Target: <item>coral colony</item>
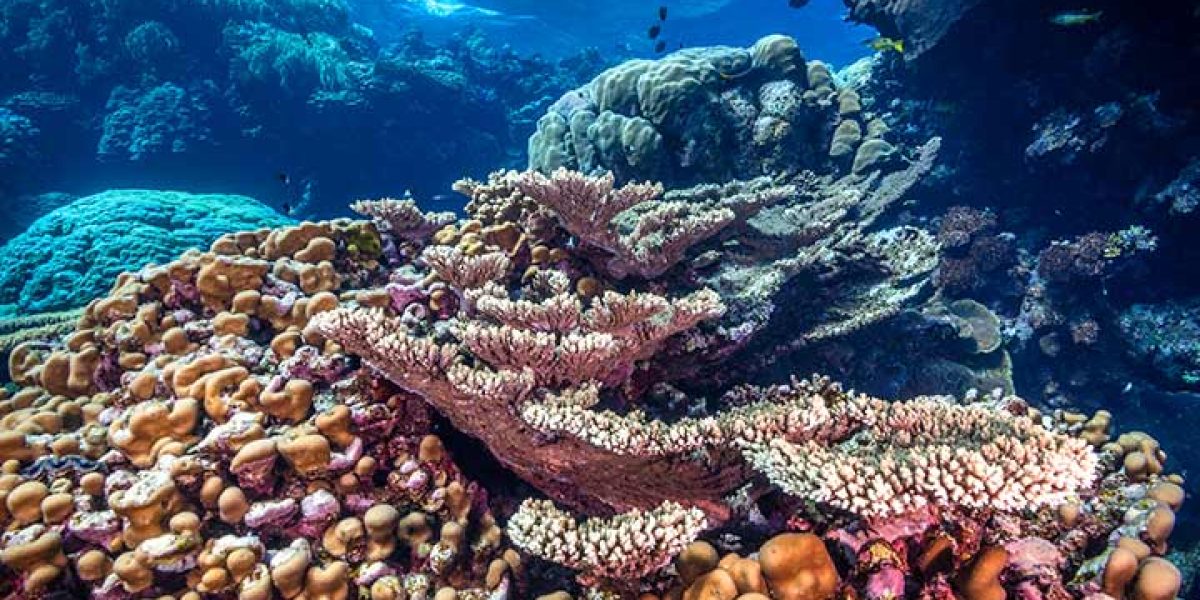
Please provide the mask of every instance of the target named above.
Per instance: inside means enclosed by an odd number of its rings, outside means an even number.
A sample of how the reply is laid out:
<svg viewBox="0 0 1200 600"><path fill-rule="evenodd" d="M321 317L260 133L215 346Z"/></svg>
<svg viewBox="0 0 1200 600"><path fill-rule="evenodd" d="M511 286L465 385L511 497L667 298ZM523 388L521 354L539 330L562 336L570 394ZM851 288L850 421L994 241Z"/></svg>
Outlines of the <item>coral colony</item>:
<svg viewBox="0 0 1200 600"><path fill-rule="evenodd" d="M1112 431L1108 412L1040 411L1001 390L883 401L806 372L773 377L778 358L892 319L916 297L940 259L960 266L940 276L958 290L980 285L999 252L994 217L960 209L937 236L906 225L882 230L875 224L932 168L941 140L894 145L852 91L837 91L823 64L805 61L792 39L773 35L749 49L696 50L615 68L554 105L531 142L535 170L502 172L454 186L469 199L468 217L421 211L412 200L359 201L352 208L363 216L223 234L207 249L124 273L57 335L16 343L8 358L14 388L0 400L0 563L4 598L316 600L635 599L709 600L1174 598L1181 574L1164 556L1184 491L1157 442L1145 433ZM697 155L660 152L683 131L723 137L680 118L721 113L739 118L738 162L719 164ZM1083 239L1047 250L1038 264L1044 278L1085 277L1111 260ZM759 177L763 166L812 155L829 168L773 179ZM979 304L960 300L942 315L984 330L994 318ZM999 338L976 334L979 353L995 353ZM685 146L703 153L714 142L697 139ZM721 185L703 184L731 172L739 179Z"/></svg>

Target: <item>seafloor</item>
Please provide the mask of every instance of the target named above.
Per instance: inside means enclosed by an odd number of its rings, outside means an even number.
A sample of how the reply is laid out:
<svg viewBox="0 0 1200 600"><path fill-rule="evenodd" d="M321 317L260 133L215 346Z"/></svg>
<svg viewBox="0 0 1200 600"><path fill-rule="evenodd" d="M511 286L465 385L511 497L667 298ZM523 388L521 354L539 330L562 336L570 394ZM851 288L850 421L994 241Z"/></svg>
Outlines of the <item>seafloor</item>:
<svg viewBox="0 0 1200 600"><path fill-rule="evenodd" d="M469 34L439 46L412 34L384 45L340 2L93 3L19 0L0 6L0 170L10 238L0 250L0 345L9 360L0 406L0 598L317 600L636 599L640 600L1163 599L1195 597L1198 535L1187 470L1200 462L1192 413L1200 398L1200 296L1195 239L1200 192L1200 83L1189 70L1200 50L1200 9L1183 2L1150 8L1100 1L1087 10L1028 0L846 1L850 17L876 28L894 47L840 70L802 52L803 39L774 34L743 47L688 47L651 59L615 61L590 52L556 62L526 58ZM111 168L115 182L185 182L204 173L242 193L265 153L301 169L281 169L261 197L125 187L77 197L89 178ZM397 197L345 203L340 199L392 186ZM443 188L450 172L488 172ZM437 123L412 134L406 122Z"/></svg>

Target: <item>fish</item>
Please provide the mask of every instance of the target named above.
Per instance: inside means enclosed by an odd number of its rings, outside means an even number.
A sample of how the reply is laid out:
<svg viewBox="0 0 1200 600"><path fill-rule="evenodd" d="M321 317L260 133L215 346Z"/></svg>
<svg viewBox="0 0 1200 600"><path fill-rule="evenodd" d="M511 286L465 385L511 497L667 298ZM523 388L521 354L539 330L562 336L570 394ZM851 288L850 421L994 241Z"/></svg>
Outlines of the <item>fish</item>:
<svg viewBox="0 0 1200 600"><path fill-rule="evenodd" d="M290 176L285 172L281 171L276 173L276 178L281 184L286 185L290 184L291 180Z"/></svg>
<svg viewBox="0 0 1200 600"><path fill-rule="evenodd" d="M289 202L285 200L281 203L280 210L281 213L288 216L291 216L291 212L292 208Z"/></svg>
<svg viewBox="0 0 1200 600"><path fill-rule="evenodd" d="M666 21L668 14L668 7L664 5L660 5L658 9L658 15L660 21Z"/></svg>
<svg viewBox="0 0 1200 600"><path fill-rule="evenodd" d="M886 52L891 51L899 53L904 53L904 44L902 40L881 36L867 40L862 43L872 49L879 52Z"/></svg>
<svg viewBox="0 0 1200 600"><path fill-rule="evenodd" d="M665 51L666 47L666 42L663 40L659 40L655 45L654 49L656 53L661 53Z"/></svg>
<svg viewBox="0 0 1200 600"><path fill-rule="evenodd" d="M1099 21L1104 11L1072 10L1058 13L1050 18L1050 22L1056 25L1064 27L1071 27L1084 25Z"/></svg>
<svg viewBox="0 0 1200 600"><path fill-rule="evenodd" d="M661 27L658 23L650 27L648 31L648 37L651 39L657 39L661 32Z"/></svg>
<svg viewBox="0 0 1200 600"><path fill-rule="evenodd" d="M807 6L809 0L789 0L789 7L798 9Z"/></svg>

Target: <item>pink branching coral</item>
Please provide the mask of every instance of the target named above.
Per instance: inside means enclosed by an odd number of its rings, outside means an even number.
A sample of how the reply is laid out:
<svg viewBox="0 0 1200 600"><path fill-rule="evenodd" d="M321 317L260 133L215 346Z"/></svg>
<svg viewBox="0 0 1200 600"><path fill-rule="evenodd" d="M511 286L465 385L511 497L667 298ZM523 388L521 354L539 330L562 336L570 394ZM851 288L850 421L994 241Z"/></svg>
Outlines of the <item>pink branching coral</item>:
<svg viewBox="0 0 1200 600"><path fill-rule="evenodd" d="M1070 495L1091 485L1096 475L1097 457L1084 440L1048 432L1029 418L982 405L958 405L945 398L926 397L904 402L871 401L855 434L833 445L810 440L797 443L780 438L752 445L746 453L751 463L785 492L869 517L884 517L910 512L931 504L1005 511L1017 511L1062 503Z"/></svg>
<svg viewBox="0 0 1200 600"><path fill-rule="evenodd" d="M635 510L609 518L593 518L580 523L571 514L561 511L550 502L530 499L525 501L509 520L507 534L516 546L529 553L579 571L579 580L587 586L607 582L623 587L664 567L705 529L709 526L701 511L667 501L652 510Z"/></svg>
<svg viewBox="0 0 1200 600"><path fill-rule="evenodd" d="M372 218L378 223L386 225L386 230L396 236L405 239L421 239L440 227L455 222L455 215L449 212L437 213L423 213L413 200L408 198L402 199L385 198L377 200L360 200L353 203L350 209L359 214Z"/></svg>
<svg viewBox="0 0 1200 600"><path fill-rule="evenodd" d="M586 308L559 295L540 301L504 299L493 286L466 290L479 308L476 318L460 317L455 328L458 342L423 337L396 319L376 310L357 309L332 311L311 322L313 328L360 356L401 387L422 395L461 430L482 439L502 462L558 500L601 514L655 506L665 500L681 498L722 513L721 495L744 476L734 453L712 465L683 460L676 463L661 455L629 458L570 437L548 438L520 418L520 407L538 394L539 385L622 384L633 371L635 362L650 357L664 340L720 313L723 307L713 293L702 290L672 301L657 295L605 293Z"/></svg>
<svg viewBox="0 0 1200 600"><path fill-rule="evenodd" d="M714 235L735 220L736 215L731 208L718 207L697 212L688 202L659 200L663 190L661 185L648 183L630 184L615 189L612 172L600 177L593 177L560 168L548 177L532 170L518 176L516 184L522 193L553 211L564 228L587 245L613 254L605 268L617 278L632 274L645 278L657 277L679 262L690 247ZM616 222L618 214L640 205L646 205L629 232L623 234Z"/></svg>

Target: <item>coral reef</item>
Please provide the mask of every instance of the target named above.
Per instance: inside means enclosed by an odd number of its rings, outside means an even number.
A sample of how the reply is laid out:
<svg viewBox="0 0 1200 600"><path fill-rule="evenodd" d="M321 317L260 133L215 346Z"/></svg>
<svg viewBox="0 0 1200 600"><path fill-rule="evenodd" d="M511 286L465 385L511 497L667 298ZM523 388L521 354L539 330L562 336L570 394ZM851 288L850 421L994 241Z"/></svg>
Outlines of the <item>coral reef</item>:
<svg viewBox="0 0 1200 600"><path fill-rule="evenodd" d="M482 488L462 475L439 438L431 434L431 416L423 403L356 367L335 345L308 338L302 333L310 317L338 306L339 287L387 278L379 260L378 234L370 223L344 221L223 235L205 253L192 249L174 261L121 275L109 296L91 302L67 337L20 344L10 355L10 374L22 390L4 400L4 521L9 530L0 543L6 593L43 598L55 585L89 592L94 598L126 598L187 592L255 598L296 597L344 598L369 591L374 598L506 595L519 559L503 546L501 531L485 505Z"/></svg>
<svg viewBox="0 0 1200 600"><path fill-rule="evenodd" d="M912 2L847 0L852 18L873 26L882 35L903 41L904 53L884 52L838 74L890 127L889 142L909 144L935 134L945 138L938 171L924 181L922 208L962 206L994 217L995 223L956 249L943 246L937 280L943 296L976 300L1000 317L1015 390L1036 406L1111 410L1114 420L1139 428L1152 428L1183 465L1198 460L1186 422L1197 400L1196 386L1188 382L1190 330L1186 309L1197 295L1196 143L1200 130L1194 99L1199 90L1184 57L1196 51L1194 6L1185 3L1135 8L1127 3L1097 0L1082 7L1029 1ZM1175 556L1186 580L1195 580L1193 559L1198 519L1187 509L1179 517L1187 546ZM1005 250L1003 265L990 270L978 259L1000 246ZM918 208L913 217L920 223L934 215ZM1100 18L1072 24L1080 13ZM1185 585L1182 596L1196 595L1196 588ZM1165 318L1185 319L1168 326Z"/></svg>
<svg viewBox="0 0 1200 600"><path fill-rule="evenodd" d="M1193 299L1179 303L1171 302L1160 304L1134 304L1118 316L1117 324L1123 337L1139 358L1152 367L1173 388L1194 388L1200 385L1200 321L1197 317L1198 301Z"/></svg>
<svg viewBox="0 0 1200 600"><path fill-rule="evenodd" d="M119 86L114 88L107 104L108 113L104 116L103 129L97 151L100 157L107 160L145 160L157 154L184 154L198 146L211 142L210 118L212 98L217 93L214 88L189 91L168 82L142 92Z"/></svg>
<svg viewBox="0 0 1200 600"><path fill-rule="evenodd" d="M57 209L36 221L23 233L0 247L0 305L28 314L77 307L107 290L119 272L150 262L166 262L188 248L205 246L218 236L231 230L275 226L285 223L289 219L250 198L224 195L195 195L178 192L139 190L114 190L79 199Z"/></svg>
<svg viewBox="0 0 1200 600"><path fill-rule="evenodd" d="M221 171L223 186L313 215L333 215L361 192L411 188L429 197L466 172L482 174L499 165L516 164L515 151L533 129L532 115L540 114L553 99L603 66L603 58L591 51L554 62L498 48L470 29L434 46L415 32L379 41L373 29L396 27L392 22L357 22L345 1L290 0L281 2L229 0L140 5L134 2L76 2L72 0L13 0L0 9L0 62L8 66L0 77L0 171L6 183L0 197L6 204L21 196L60 190L80 194L95 192L95 181L145 181L121 176L155 169L155 187L189 189L198 184L193 171ZM296 181L287 186L275 185L270 175L282 170Z"/></svg>
<svg viewBox="0 0 1200 600"><path fill-rule="evenodd" d="M1172 548L1187 493L1175 451L1111 411L1077 412L1075 397L1128 375L1122 350L1165 381L1191 385L1193 328L1165 324L1191 315L1187 283L1132 303L1158 255L1179 258L1193 175L1188 152L1112 185L1079 174L1114 162L1132 142L1180 140L1191 125L1126 76L1111 78L1120 99L1071 96L1039 76L1013 89L1042 91L997 117L996 162L972 165L980 136L963 132L963 110L898 95L888 76L930 77L931 66L954 65L946 46L996 10L996 2L851 2L853 15L906 42L905 56L880 56L842 78L803 56L792 38L770 35L749 48L696 48L616 66L553 103L572 67L522 61L467 34L438 49L411 35L382 49L339 1L181 3L148 15L140 3L15 2L3 8L3 90L4 169L35 156L39 133L81 119L104 129L88 149L116 163L167 164L232 142L242 152L328 138L313 162L343 152L340 185L385 162L434 173L458 153L495 167L516 125L544 112L530 141L530 168L457 183L469 215L424 211L411 195L352 204L363 218L292 224L250 199L122 191L82 199L44 218L1 252L54 271L4 273L16 317L0 323L10 380L0 395L0 595L23 598L453 599L619 599L1172 598L1184 591L1186 558ZM1124 201L1145 216L1063 213L1037 189L1004 176L954 188L967 168L1043 183L1060 174L1100 208ZM452 135L408 134L400 124L416 114ZM1089 67L1104 75L1123 63L1096 49ZM959 126L944 147L933 124ZM1004 213L979 206L1008 193ZM962 103L992 107L967 88ZM113 76L136 64L138 82ZM34 314L86 301L83 310ZM1030 403L1013 393L1036 382ZM1045 226L1005 232L1044 216Z"/></svg>
<svg viewBox="0 0 1200 600"><path fill-rule="evenodd" d="M67 335L22 342L8 356L14 392L3 399L1 560L12 591L33 598L88 585L97 599L186 593L264 597L530 597L559 585L596 597L732 597L828 598L837 593L896 598L907 586L928 590L1069 590L1082 596L1098 586L1176 590L1179 573L1162 557L1182 494L1155 439L1133 431L1110 441L1110 416L1039 412L1004 394L886 401L850 391L822 377L769 386L734 385L756 366L731 368L777 316L768 307L756 327L728 310L749 300L710 271L717 261L800 276L816 266L844 294L836 303L855 318L887 319L888 310L863 318L861 289L885 284L836 271L839 261L869 263L888 255L866 229L928 169L936 143L907 169L862 180L805 177L783 186L760 181L674 190L570 172L502 174L460 186L490 223L421 212L412 200L361 201L353 207L371 221L345 219L221 235L205 250L120 275L106 296L90 302ZM480 441L492 457L551 499L516 502L510 485L481 487L434 428L437 420ZM978 353L998 351L997 325L984 308L961 301L947 308ZM829 216L848 195L863 222L806 218L798 234L761 221L770 210ZM894 277L928 280L937 254L931 235L926 248L890 257ZM669 248L661 262L635 260L629 252L651 239ZM726 384L704 388L701 369L724 364ZM747 245L742 258L702 257L740 240ZM547 560L577 571L577 584L546 574ZM774 534L750 557L736 553L740 534L749 545ZM811 339L842 339L849 325L827 328ZM689 388L727 391L707 404ZM763 307L778 303L783 285L768 290ZM749 244L772 230L776 245ZM815 247L839 259L808 257Z"/></svg>

